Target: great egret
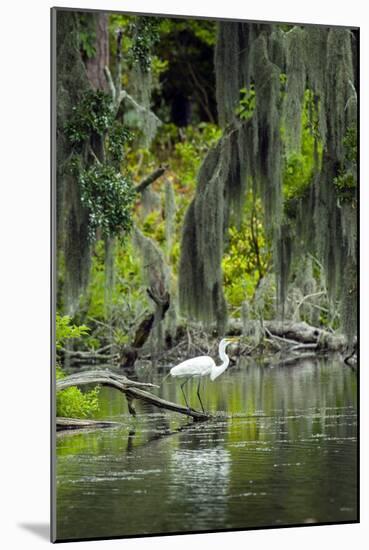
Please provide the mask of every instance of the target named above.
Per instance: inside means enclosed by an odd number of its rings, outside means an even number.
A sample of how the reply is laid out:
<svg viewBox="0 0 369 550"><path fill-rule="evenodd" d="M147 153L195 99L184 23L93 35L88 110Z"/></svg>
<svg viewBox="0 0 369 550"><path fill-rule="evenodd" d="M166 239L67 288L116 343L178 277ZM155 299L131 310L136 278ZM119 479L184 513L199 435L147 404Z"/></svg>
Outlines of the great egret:
<svg viewBox="0 0 369 550"><path fill-rule="evenodd" d="M173 377L178 378L186 377L186 380L181 384L181 388L187 407L190 408L187 401L186 395L184 391L184 387L191 378L199 378L199 381L197 389L197 394L203 413L204 409L200 395L200 387L201 377L209 375L211 380L213 381L223 373L227 368L229 364L229 358L225 352L227 346L231 343L239 341L239 338L233 337L229 337L221 340L219 344L219 355L221 360L223 361L221 365L217 366L214 360L209 356L199 356L186 360L175 366L171 369L169 374Z"/></svg>

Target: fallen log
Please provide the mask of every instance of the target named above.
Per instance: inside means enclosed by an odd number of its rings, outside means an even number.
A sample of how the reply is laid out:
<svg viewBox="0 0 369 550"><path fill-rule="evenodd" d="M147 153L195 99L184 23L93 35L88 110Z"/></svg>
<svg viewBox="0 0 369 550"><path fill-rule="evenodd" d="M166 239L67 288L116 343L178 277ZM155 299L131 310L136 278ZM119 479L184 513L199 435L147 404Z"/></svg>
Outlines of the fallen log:
<svg viewBox="0 0 369 550"><path fill-rule="evenodd" d="M141 388L149 387L154 388L159 386L152 384L133 381L124 376L116 374L108 370L92 370L71 375L56 381L56 391L60 391L69 387L73 386L92 385L90 384L109 386L119 390L126 395L128 401L129 411L133 416L135 412L132 402L133 399L139 399L155 406L159 408L169 410L191 417L196 421L202 421L210 419L210 415L191 409L185 407L176 403L165 400Z"/></svg>
<svg viewBox="0 0 369 550"><path fill-rule="evenodd" d="M301 364L302 361L308 360L312 360L317 359L317 357L315 353L310 352L306 352L295 356L293 355L286 357L281 358L272 366L287 366L297 364L295 363Z"/></svg>
<svg viewBox="0 0 369 550"><path fill-rule="evenodd" d="M126 391L130 387L158 387L157 385L130 380L123 375L119 375L107 369L94 369L96 370L83 371L67 376L56 381L56 392L72 386L77 386L93 384L98 385L105 385L113 387L122 391Z"/></svg>
<svg viewBox="0 0 369 550"><path fill-rule="evenodd" d="M320 328L314 327L304 322L296 322L288 320L281 321L274 320L270 321L263 321L263 328L266 333L280 342L284 342L289 345L307 344L306 345L312 344L316 345L315 351L329 351L336 352L345 350L347 346L347 342L345 336L341 334L335 334ZM232 335L238 335L242 334L242 321L237 319L232 319L229 325L229 333ZM257 325L260 321L249 321L250 325L254 324Z"/></svg>
<svg viewBox="0 0 369 550"><path fill-rule="evenodd" d="M112 361L116 361L120 358L118 353L114 354L106 354L97 352L62 349L61 351L67 356L69 357L70 361L74 363L89 364L97 362L102 362L107 363Z"/></svg>
<svg viewBox="0 0 369 550"><path fill-rule="evenodd" d="M56 431L69 430L73 430L91 428L97 428L114 427L119 426L119 423L111 421L106 421L85 419L81 419L62 417L56 417Z"/></svg>

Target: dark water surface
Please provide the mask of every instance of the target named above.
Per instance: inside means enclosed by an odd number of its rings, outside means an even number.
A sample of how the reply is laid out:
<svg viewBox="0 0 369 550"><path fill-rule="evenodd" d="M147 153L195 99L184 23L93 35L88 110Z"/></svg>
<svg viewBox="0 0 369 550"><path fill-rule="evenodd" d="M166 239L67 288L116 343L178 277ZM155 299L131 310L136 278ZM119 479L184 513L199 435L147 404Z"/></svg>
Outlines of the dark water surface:
<svg viewBox="0 0 369 550"><path fill-rule="evenodd" d="M202 393L205 408L218 414L210 422L194 424L176 413L165 412L148 405L136 403L137 418L129 417L125 398L119 392L106 388L101 389L101 406L98 417L121 422L123 427L57 435L57 539L64 539L134 535L299 524L303 523L356 521L356 460L356 373L339 361L326 361L302 362L291 367L262 367L243 364L230 368L215 382L206 381ZM182 401L179 382L169 378L158 392L162 397L178 402ZM196 407L196 381L187 389L192 405Z"/></svg>

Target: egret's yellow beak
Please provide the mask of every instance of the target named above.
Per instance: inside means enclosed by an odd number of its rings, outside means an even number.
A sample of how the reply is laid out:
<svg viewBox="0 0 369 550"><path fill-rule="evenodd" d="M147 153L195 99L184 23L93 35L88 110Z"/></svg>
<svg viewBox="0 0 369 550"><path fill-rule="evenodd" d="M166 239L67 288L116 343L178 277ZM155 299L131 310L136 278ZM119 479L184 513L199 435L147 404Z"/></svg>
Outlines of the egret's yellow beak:
<svg viewBox="0 0 369 550"><path fill-rule="evenodd" d="M231 343L239 342L240 340L240 338L238 337L229 337L228 336L227 341Z"/></svg>

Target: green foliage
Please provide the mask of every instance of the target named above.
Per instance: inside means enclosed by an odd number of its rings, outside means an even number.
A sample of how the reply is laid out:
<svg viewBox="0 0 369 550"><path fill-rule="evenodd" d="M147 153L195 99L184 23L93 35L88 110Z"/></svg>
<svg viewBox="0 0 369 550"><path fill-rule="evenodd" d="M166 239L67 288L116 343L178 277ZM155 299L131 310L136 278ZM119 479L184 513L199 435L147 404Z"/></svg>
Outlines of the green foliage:
<svg viewBox="0 0 369 550"><path fill-rule="evenodd" d="M188 22L189 26L196 37L204 43L210 46L214 46L216 41L216 25L214 21L189 20Z"/></svg>
<svg viewBox="0 0 369 550"><path fill-rule="evenodd" d="M160 22L160 32L163 36L173 33L180 33L184 31L190 32L199 40L204 44L210 46L214 46L216 41L216 23L212 21L189 19L162 19Z"/></svg>
<svg viewBox="0 0 369 550"><path fill-rule="evenodd" d="M109 18L110 65L112 75L116 75L116 30L122 30L122 87L145 108L134 110L126 99L116 113L109 95L99 91L89 91L74 108L64 129L76 156L71 163L79 182L82 202L89 212L89 228L93 251L91 275L87 293L82 297L79 319L93 317L92 334L83 334L70 318L60 322L58 344L65 339L85 336L84 343L91 347L101 346L104 339L121 346L130 341L137 325L152 306L146 295L140 263L130 241L118 242L110 256L105 259L103 239L129 232L133 221L144 235L154 240L165 254L174 283L178 272L178 267L185 214L199 184L199 169L207 154L223 135L218 125L198 121L216 119L213 56L218 24L214 22L111 14ZM321 87L330 81L334 99L336 77L335 69L340 63L333 57L330 80L325 78L326 63L309 68L319 58L308 59L290 46L287 60L284 32L292 30L292 26L280 26L281 32L269 34L257 28L228 23L226 39L219 49L219 68L216 62L219 115L224 101L225 135L231 122L236 128L229 150L224 147L218 173L210 169L202 179L201 194L208 196L200 205L205 217L196 219L189 237L188 258L192 256L194 243L200 243L197 256L204 258L214 247L210 238L198 239L199 232L215 224L219 254L208 273L220 267L220 258L225 248L218 288L222 284L229 305L236 310L246 301L256 303L257 295L267 294L252 311L267 312L274 273L268 273L271 260L269 236L287 219L292 241L297 234L293 218L299 216L303 202L322 167L322 147L334 149L326 122L332 118L332 127L337 125L341 154L327 180L331 190L336 191L333 202L339 206L356 198L356 128L349 128L343 140L349 106L346 97L339 102L330 99ZM145 117L151 108L162 121L174 119L175 99L177 95L190 105L192 125L179 128L173 124L163 123L152 141L139 139L149 126ZM241 196L252 178L254 192L260 194L269 224L267 238L259 199L248 196L237 227L232 224L223 243L224 226L228 227L228 211L217 207L236 196L235 191L242 188ZM82 15L79 22L79 46L84 60L95 55L96 34L92 15ZM137 183L160 165L168 165L165 176L153 183L143 196L136 196L129 173ZM166 224L164 188L165 178L176 194L169 239ZM228 160L232 166L218 195L206 185L227 170ZM347 241L353 242L353 224L345 223ZM134 140L126 125L139 128L138 138ZM316 205L327 203L328 193L315 200ZM330 249L318 258L332 256L333 244ZM327 218L315 214L314 221ZM280 271L276 260L272 271ZM331 51L341 55L336 45ZM322 179L316 190L324 188Z"/></svg>
<svg viewBox="0 0 369 550"><path fill-rule="evenodd" d="M357 162L357 127L350 126L347 131L343 141L345 153L345 158L347 162L350 162L356 166Z"/></svg>
<svg viewBox="0 0 369 550"><path fill-rule="evenodd" d="M256 105L256 99L254 85L251 85L249 89L243 87L240 91L241 98L240 99L239 105L236 110L236 115L242 120L247 120L252 118Z"/></svg>
<svg viewBox="0 0 369 550"><path fill-rule="evenodd" d="M153 238L157 242L162 245L164 244L165 236L165 226L163 218L160 211L156 210L150 213L146 216L142 227L144 235Z"/></svg>
<svg viewBox="0 0 369 550"><path fill-rule="evenodd" d="M283 94L286 90L287 79L287 75L285 73L281 72L279 76L281 87L281 93Z"/></svg>
<svg viewBox="0 0 369 550"><path fill-rule="evenodd" d="M66 315L63 316L57 313L56 316L56 345L57 349L61 349L65 341L65 340L79 338L88 334L89 328L85 325L77 325L73 324L70 316Z"/></svg>
<svg viewBox="0 0 369 550"><path fill-rule="evenodd" d="M312 104L313 99L311 94L308 89L305 93L305 99L302 113L301 136L301 149L299 152L295 151L286 156L283 169L283 191L284 197L287 202L291 199L301 196L310 185L315 171L317 169L316 162L320 165L322 156L323 147L318 135L317 124L318 124L317 115ZM282 136L286 132L282 127Z"/></svg>
<svg viewBox="0 0 369 550"><path fill-rule="evenodd" d="M98 410L98 401L99 387L84 393L76 387L71 387L56 393L57 416L74 417L86 417L91 415ZM60 350L66 340L81 338L88 335L90 329L84 325L76 325L72 323L70 316L62 316L57 313L56 318L56 347ZM65 373L58 365L56 368L56 380L61 379L65 377Z"/></svg>
<svg viewBox="0 0 369 550"><path fill-rule="evenodd" d="M113 340L118 346L129 341L137 327L137 323L148 310L148 300L141 276L141 268L140 261L134 250L131 242L128 240L123 243L117 242L115 248L114 269L116 276L110 299L111 306L110 319L112 325ZM103 241L97 241L95 245L88 290L81 307L85 310L88 317L94 320L105 322L107 313L104 300L105 274L105 250ZM95 337L104 339L107 326L97 323L94 333Z"/></svg>
<svg viewBox="0 0 369 550"><path fill-rule="evenodd" d="M354 198L357 185L356 179L353 173L349 172L341 171L339 175L334 179L334 184L336 188L337 194L340 200L344 202L352 202L353 198Z"/></svg>
<svg viewBox="0 0 369 550"><path fill-rule="evenodd" d="M79 23L79 43L81 52L84 57L89 58L93 58L96 54L96 31L94 26L95 20L90 14L79 13L78 17Z"/></svg>
<svg viewBox="0 0 369 550"><path fill-rule="evenodd" d="M119 121L115 121L109 129L107 140L106 149L112 161L119 163L123 160L125 151L125 146L130 143L133 139L133 133L125 126Z"/></svg>
<svg viewBox="0 0 369 550"><path fill-rule="evenodd" d="M88 139L92 133L96 133L102 135L106 132L113 121L114 117L113 105L110 95L100 90L90 90L83 95L81 100L77 105L73 106L72 114L65 126L65 131L68 138L72 143L79 144Z"/></svg>
<svg viewBox="0 0 369 550"><path fill-rule="evenodd" d="M83 170L79 175L79 180L81 191L81 200L83 204L89 211L89 232L91 240L95 239L96 229L100 228L104 237L110 237L119 235L130 230L132 226L132 210L135 198L135 192L134 187L130 178L119 173L111 166L107 164L96 164L86 170Z"/></svg>
<svg viewBox="0 0 369 550"><path fill-rule="evenodd" d="M344 162L340 169L338 174L334 179L334 183L338 197L341 202L346 202L350 203L353 202L356 196L357 180L357 129L354 127L349 127L343 140L344 150Z"/></svg>
<svg viewBox="0 0 369 550"><path fill-rule="evenodd" d="M158 158L161 164L169 164L169 169L166 173L166 177L171 181L176 195L176 209L170 256L170 261L173 275L177 275L180 252L180 239L185 212L193 196L196 184L196 180L199 167L208 150L217 142L221 134L221 130L217 125L209 123L202 123L181 128L181 133L174 124L166 124L161 126L156 137L151 150L145 149L130 151L128 157L130 171L139 175L138 179L142 178L149 172L157 167ZM165 210L164 187L159 183L152 186L160 197L160 204L158 208L146 215L143 221L136 220L144 235L153 238L165 253ZM145 172L139 173L139 167L145 167Z"/></svg>
<svg viewBox="0 0 369 550"><path fill-rule="evenodd" d="M90 417L99 410L99 404L98 400L99 392L99 386L87 392L82 392L78 387L73 386L71 387L57 392L57 402L56 406L57 410L57 416L73 418L81 418Z"/></svg>
<svg viewBox="0 0 369 550"><path fill-rule="evenodd" d="M224 277L224 287L227 300L232 307L240 307L244 300L250 300L254 295L257 286L260 280L266 273L270 259L270 243L268 243L262 223L263 215L260 200L257 200L254 205L251 192L249 193L244 207L243 221L240 227L232 226L229 228L228 237L229 240L227 250L223 258L222 265Z"/></svg>
<svg viewBox="0 0 369 550"><path fill-rule="evenodd" d="M82 203L89 211L89 232L90 240L94 240L97 228L101 228L103 237L118 235L129 230L132 224L132 209L135 195L131 179L126 175L122 175L112 166L108 163L104 164L96 162L87 169L83 169L80 156L74 155L69 162L70 168L79 181ZM133 135L120 121L114 120L114 111L111 97L104 92L90 90L84 95L79 103L73 109L72 115L65 126L65 131L69 140L78 145L90 139L94 133L105 137L104 149L109 161L117 166L124 159L126 145L132 141Z"/></svg>
<svg viewBox="0 0 369 550"><path fill-rule="evenodd" d="M155 55L153 55L151 59L151 68L153 75L154 75L158 78L159 78L161 74L165 72L168 68L169 64L168 60L164 60Z"/></svg>
<svg viewBox="0 0 369 550"><path fill-rule="evenodd" d="M151 69L151 53L152 47L160 40L159 27L160 22L158 18L150 17L138 16L133 24L134 32L134 37L131 52L133 60L140 68L144 72L149 72Z"/></svg>
<svg viewBox="0 0 369 550"><path fill-rule="evenodd" d="M184 129L182 141L176 143L174 152L181 171L183 184L193 186L196 180L197 173L202 160L207 152L219 139L221 135L221 131L219 127L210 123L201 123L196 126L188 126Z"/></svg>

